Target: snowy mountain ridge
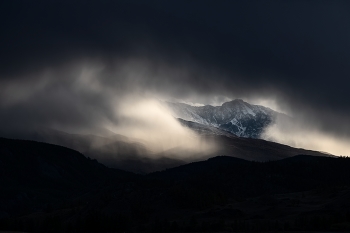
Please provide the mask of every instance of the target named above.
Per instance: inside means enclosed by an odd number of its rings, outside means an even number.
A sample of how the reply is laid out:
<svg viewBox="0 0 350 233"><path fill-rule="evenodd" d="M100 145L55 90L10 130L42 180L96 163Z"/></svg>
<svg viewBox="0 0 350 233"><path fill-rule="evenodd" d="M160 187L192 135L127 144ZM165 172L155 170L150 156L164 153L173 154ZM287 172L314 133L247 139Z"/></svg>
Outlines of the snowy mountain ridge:
<svg viewBox="0 0 350 233"><path fill-rule="evenodd" d="M236 99L231 101L223 103L221 106L213 106L209 105L201 106L192 106L187 104L181 103L164 102L165 106L171 111L174 117L184 119L184 120L191 121L205 125L213 126L227 131L241 137L254 138L259 138L266 127L273 123L279 113L269 108L263 106L250 104L240 99Z"/></svg>

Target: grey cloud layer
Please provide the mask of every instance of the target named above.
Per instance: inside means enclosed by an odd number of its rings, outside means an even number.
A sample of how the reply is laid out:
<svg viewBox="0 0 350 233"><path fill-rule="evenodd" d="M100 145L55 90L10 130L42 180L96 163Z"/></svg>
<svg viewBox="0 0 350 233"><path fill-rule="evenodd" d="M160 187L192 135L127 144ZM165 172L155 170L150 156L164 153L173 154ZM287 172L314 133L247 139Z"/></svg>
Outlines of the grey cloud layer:
<svg viewBox="0 0 350 233"><path fill-rule="evenodd" d="M320 129L344 136L349 136L350 96L349 92L350 30L349 4L345 1L246 1L242 2L224 1L217 3L213 1L153 1L146 3L142 1L120 1L97 3L93 1L42 2L10 1L1 3L1 19L4 24L1 33L0 75L1 79L1 110L0 117L4 127L35 125L48 125L89 126L104 120L118 121L118 114L113 114L111 108L118 104L118 97L135 94L149 95L153 93L156 97L177 98L206 103L216 96L225 96L229 98L271 98L290 113L316 123ZM78 83L82 70L91 67L96 78ZM53 74L44 76L47 69Z"/></svg>

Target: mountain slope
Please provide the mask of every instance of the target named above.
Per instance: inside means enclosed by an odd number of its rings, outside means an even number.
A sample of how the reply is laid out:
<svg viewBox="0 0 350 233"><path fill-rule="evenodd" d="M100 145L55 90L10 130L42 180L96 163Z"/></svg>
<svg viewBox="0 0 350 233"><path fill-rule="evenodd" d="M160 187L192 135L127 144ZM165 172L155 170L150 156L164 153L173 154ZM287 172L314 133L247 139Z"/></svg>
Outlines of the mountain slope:
<svg viewBox="0 0 350 233"><path fill-rule="evenodd" d="M209 125L205 125L180 119L178 119L182 126L186 127L194 131L204 143L216 145L214 150L208 151L203 151L200 153L189 150L185 150L180 147L165 151L155 154L150 151L143 144L134 142L125 137L121 136L104 137L92 135L72 134L54 130L45 130L37 131L34 139L44 142L51 143L71 148L78 151L91 158L96 159L106 166L134 172L139 173L147 173L161 170L181 165L190 162L201 160L220 155L225 155L255 161L262 161L277 160L301 154L325 156L323 153L301 149L259 139L238 137L230 132Z"/></svg>
<svg viewBox="0 0 350 233"><path fill-rule="evenodd" d="M128 181L134 179L135 175L124 171L108 168L94 160L89 159L80 153L71 149L60 146L50 144L31 141L19 140L0 138L0 187L1 191L0 200L0 213L15 214L19 214L44 208L49 203L53 203L71 198L80 193L88 190Z"/></svg>
<svg viewBox="0 0 350 233"><path fill-rule="evenodd" d="M231 138L237 138L237 136L227 131L213 126L201 124L195 122L189 121L184 120L180 118L176 119L179 121L181 125L192 130L196 133L200 135L218 135L225 136Z"/></svg>
<svg viewBox="0 0 350 233"><path fill-rule="evenodd" d="M141 173L148 171L148 166L153 167L153 160L148 158L152 152L142 143L131 140L124 136L112 133L106 136L100 136L89 134L73 134L51 129L37 129L36 131L27 133L25 139L27 139L64 146L78 151L91 158L96 159L103 164L109 167ZM167 165L159 161L154 162L158 164L157 168L167 168Z"/></svg>
<svg viewBox="0 0 350 233"><path fill-rule="evenodd" d="M216 145L216 149L212 152L202 157L205 158L214 157L218 155L224 155L254 161L263 161L278 160L302 154L318 156L333 156L321 152L296 148L273 142L260 139L238 137L226 131L214 127L179 119L181 124L197 133L200 138L204 141Z"/></svg>
<svg viewBox="0 0 350 233"><path fill-rule="evenodd" d="M190 206L197 208L208 205L209 200L204 199L205 195L213 195L217 198L210 198L212 204L231 203L242 208L254 209L259 209L259 203L246 203L251 206L238 205L236 200L240 200L252 197L280 194L301 192L311 190L316 190L323 195L330 191L332 187L339 187L350 185L350 158L336 158L300 155L294 157L281 160L263 163L253 162L225 156L220 156L170 169L164 171L151 174L149 176L159 179L178 187L182 191L173 194L175 199L180 206ZM346 206L334 206L333 208L323 209L326 212L335 212L340 209L345 212L350 205L349 200L344 199L340 202L346 202ZM298 208L289 209L285 207L285 212L279 214L292 215L294 210L307 213L309 209ZM324 200L328 198L333 199L332 202L340 201L335 194L333 197L329 196L318 197ZM272 210L267 201L267 208L264 214ZM349 188L345 187L348 198L350 194ZM321 205L324 207L331 203L326 201ZM301 198L301 195L295 195L294 198ZM318 211L322 214L322 207ZM336 189L332 191L337 194Z"/></svg>
<svg viewBox="0 0 350 233"><path fill-rule="evenodd" d="M192 121L200 124L213 126L227 131L241 137L258 138L260 137L264 129L273 122L279 113L265 107L257 105L252 105L240 99L238 99L224 103L220 106L213 106L209 105L203 106L192 106L187 104L166 102L164 104L172 113L177 118L181 118L188 121Z"/></svg>

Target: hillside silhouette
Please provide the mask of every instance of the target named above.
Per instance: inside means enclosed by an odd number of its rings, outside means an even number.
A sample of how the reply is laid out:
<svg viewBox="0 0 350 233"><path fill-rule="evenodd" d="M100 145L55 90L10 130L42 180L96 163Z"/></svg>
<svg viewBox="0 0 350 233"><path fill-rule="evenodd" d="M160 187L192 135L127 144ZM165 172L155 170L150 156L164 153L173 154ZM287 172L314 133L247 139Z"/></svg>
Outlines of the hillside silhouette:
<svg viewBox="0 0 350 233"><path fill-rule="evenodd" d="M145 175L139 175L107 167L94 160L89 159L79 152L61 146L31 141L16 140L0 138L0 230L39 232L177 232L241 231L337 231L350 229L350 159L343 157L336 158L301 155L276 161L256 162L225 156L220 156Z"/></svg>

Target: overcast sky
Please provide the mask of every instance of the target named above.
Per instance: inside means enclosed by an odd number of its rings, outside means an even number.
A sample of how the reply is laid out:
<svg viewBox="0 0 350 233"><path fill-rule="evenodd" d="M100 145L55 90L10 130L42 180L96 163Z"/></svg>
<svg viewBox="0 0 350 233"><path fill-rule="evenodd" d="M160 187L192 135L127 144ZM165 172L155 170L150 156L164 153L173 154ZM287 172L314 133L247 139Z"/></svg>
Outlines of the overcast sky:
<svg viewBox="0 0 350 233"><path fill-rule="evenodd" d="M179 99L193 103L214 104L229 99L239 98L258 103L269 103L278 110L285 112L316 128L318 133L331 135L346 140L350 138L350 1L323 1L231 1L193 1L73 1L18 1L12 0L0 2L1 33L0 38L0 118L2 130L27 127L73 127L96 126L100 121L121 122L118 106L122 100L131 96L151 96L162 99Z"/></svg>

